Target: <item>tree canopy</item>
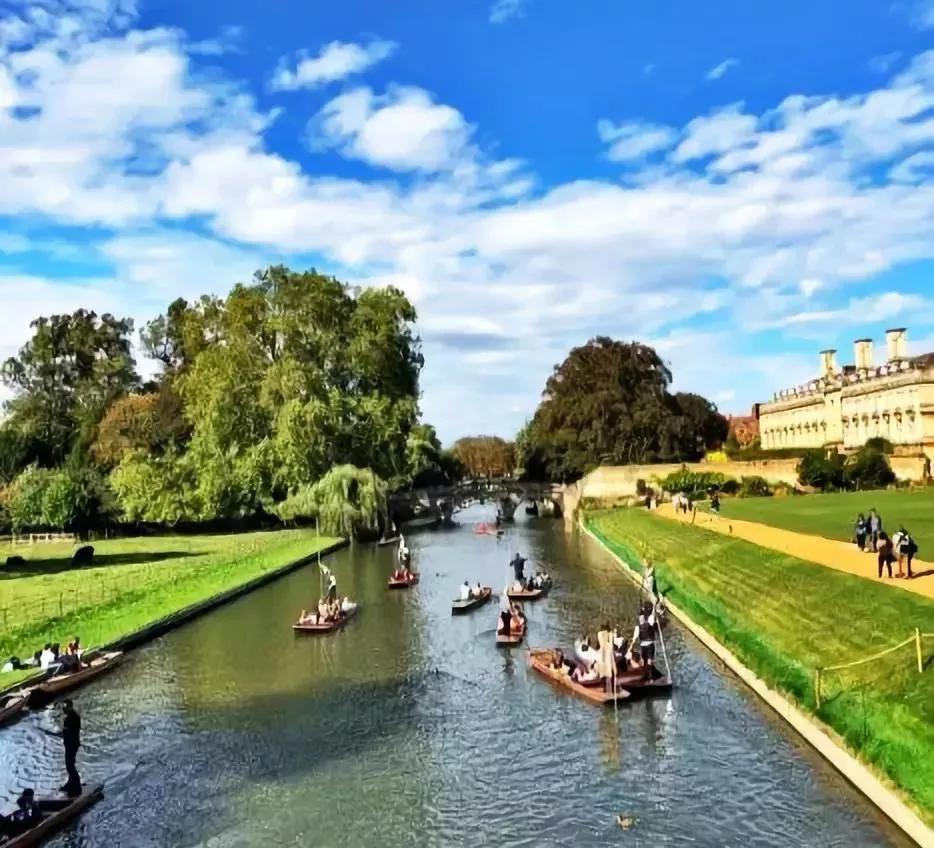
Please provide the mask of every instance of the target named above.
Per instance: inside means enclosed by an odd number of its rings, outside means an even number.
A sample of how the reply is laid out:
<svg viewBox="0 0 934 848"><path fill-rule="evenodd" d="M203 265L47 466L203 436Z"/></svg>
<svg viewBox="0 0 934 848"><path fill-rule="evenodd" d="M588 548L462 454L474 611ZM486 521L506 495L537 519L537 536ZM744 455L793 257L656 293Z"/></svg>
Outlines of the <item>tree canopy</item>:
<svg viewBox="0 0 934 848"><path fill-rule="evenodd" d="M512 474L515 468L515 445L497 436L472 436L461 438L454 443L451 449L453 457L462 467L465 474L473 478L501 478Z"/></svg>
<svg viewBox="0 0 934 848"><path fill-rule="evenodd" d="M419 377L423 362L420 340L413 330L416 311L402 292L392 287L356 290L329 276L274 266L257 273L249 284L238 284L224 297L206 295L192 301L177 299L141 330L141 350L156 365L156 378L142 385L131 352L132 322L84 310L34 320L31 340L2 367L2 379L14 392L0 436L0 480L10 485L3 501L15 526L77 526L109 499L99 495L105 487L119 520L167 523L209 521L278 512L277 504L311 504L330 511L343 488L332 481L360 478L349 487L357 494L360 480L379 495L442 468L441 446L432 426L419 422ZM363 512L346 526L370 529L370 499L356 505Z"/></svg>
<svg viewBox="0 0 934 848"><path fill-rule="evenodd" d="M517 436L520 465L528 476L555 479L575 479L600 464L639 464L648 462L697 459L726 438L729 424L712 403L695 394L670 394L671 372L653 348L637 342L626 343L599 336L572 350L549 378L534 417Z"/></svg>

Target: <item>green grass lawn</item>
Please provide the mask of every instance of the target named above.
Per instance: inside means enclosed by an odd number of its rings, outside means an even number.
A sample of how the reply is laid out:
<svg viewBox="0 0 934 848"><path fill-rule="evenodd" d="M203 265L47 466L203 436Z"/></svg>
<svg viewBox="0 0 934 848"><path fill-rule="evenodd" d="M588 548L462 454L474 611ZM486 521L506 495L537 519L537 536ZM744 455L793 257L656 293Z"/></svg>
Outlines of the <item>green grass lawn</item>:
<svg viewBox="0 0 934 848"><path fill-rule="evenodd" d="M801 561L734 538L653 516L642 510L625 509L588 515L587 525L636 570L645 554L655 562L659 588L773 687L782 690L806 710L815 712L814 669L868 656L905 639L917 628L934 635L934 603L920 596ZM913 646L904 647L877 662L825 676L819 716L845 738L850 747L899 785L929 824L934 824L934 638L924 640L925 671L918 674Z"/></svg>
<svg viewBox="0 0 934 848"><path fill-rule="evenodd" d="M856 516L861 512L865 515L874 506L883 519L883 526L891 534L902 524L913 534L919 546L919 559L934 560L934 486L923 489L902 489L779 497L753 498L725 498L722 502L722 515L757 522L799 532L848 541L852 539Z"/></svg>
<svg viewBox="0 0 934 848"><path fill-rule="evenodd" d="M94 542L95 564L72 570L70 560L74 546L65 542L0 547L0 564L13 554L24 557L25 565L0 567L0 662L12 655L28 658L47 641L65 643L77 634L88 647L105 644L179 610L308 555L337 541L304 529L227 535L171 536L128 538ZM0 674L0 689L17 682L18 673Z"/></svg>

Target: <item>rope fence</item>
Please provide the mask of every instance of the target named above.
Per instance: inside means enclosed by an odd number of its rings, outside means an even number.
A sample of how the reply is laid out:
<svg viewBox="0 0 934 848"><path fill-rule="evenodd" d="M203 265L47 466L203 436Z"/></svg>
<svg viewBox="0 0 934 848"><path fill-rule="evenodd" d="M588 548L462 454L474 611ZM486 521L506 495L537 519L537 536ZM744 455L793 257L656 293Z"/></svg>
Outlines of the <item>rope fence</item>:
<svg viewBox="0 0 934 848"><path fill-rule="evenodd" d="M823 676L827 673L847 669L874 662L887 655L914 643L918 673L924 673L924 663L922 645L922 640L926 638L934 638L934 633L922 633L919 628L915 628L914 633L900 643L869 656L852 661L829 666L815 668L815 703L818 710L821 706L821 687Z"/></svg>

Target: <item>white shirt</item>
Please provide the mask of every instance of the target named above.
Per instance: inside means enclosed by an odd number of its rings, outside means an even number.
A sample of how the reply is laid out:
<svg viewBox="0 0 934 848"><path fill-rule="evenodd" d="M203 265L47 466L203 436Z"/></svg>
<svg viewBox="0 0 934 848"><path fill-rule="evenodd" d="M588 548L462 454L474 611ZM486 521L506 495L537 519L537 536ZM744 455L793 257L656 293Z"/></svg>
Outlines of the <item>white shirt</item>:
<svg viewBox="0 0 934 848"><path fill-rule="evenodd" d="M56 660L51 650L46 649L42 651L40 658L40 666L42 669L46 669Z"/></svg>
<svg viewBox="0 0 934 848"><path fill-rule="evenodd" d="M469 600L471 596L471 590L468 584L466 583L461 585L460 590L460 600Z"/></svg>

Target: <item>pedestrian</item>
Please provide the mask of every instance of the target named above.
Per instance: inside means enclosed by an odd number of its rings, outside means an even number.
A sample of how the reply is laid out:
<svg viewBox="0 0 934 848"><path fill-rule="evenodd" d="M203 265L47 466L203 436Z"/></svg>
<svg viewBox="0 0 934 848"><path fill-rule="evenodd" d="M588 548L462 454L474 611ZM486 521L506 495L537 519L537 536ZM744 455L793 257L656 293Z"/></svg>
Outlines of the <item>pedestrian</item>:
<svg viewBox="0 0 934 848"><path fill-rule="evenodd" d="M913 579L912 566L913 557L917 553L918 547L914 539L904 527L899 529L900 541L897 549L899 566L899 576L901 576L903 561L907 568L906 579Z"/></svg>
<svg viewBox="0 0 934 848"><path fill-rule="evenodd" d="M68 776L68 780L61 790L71 797L76 797L81 794L82 786L79 774L76 767L76 756L80 746L81 720L80 716L74 707L72 700L66 699L62 705L64 716L61 737L63 739L65 756L65 765Z"/></svg>
<svg viewBox="0 0 934 848"><path fill-rule="evenodd" d="M869 510L868 519L871 545L873 551L877 551L880 535L883 529L882 520L874 507Z"/></svg>
<svg viewBox="0 0 934 848"><path fill-rule="evenodd" d="M894 559L892 551L892 543L885 532L880 530L878 535L877 544L878 576L881 580L882 576L883 567L887 568L887 576L892 579L892 563Z"/></svg>
<svg viewBox="0 0 934 848"><path fill-rule="evenodd" d="M855 525L855 542L860 552L865 550L868 529L866 520L861 512L857 518Z"/></svg>

